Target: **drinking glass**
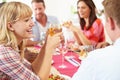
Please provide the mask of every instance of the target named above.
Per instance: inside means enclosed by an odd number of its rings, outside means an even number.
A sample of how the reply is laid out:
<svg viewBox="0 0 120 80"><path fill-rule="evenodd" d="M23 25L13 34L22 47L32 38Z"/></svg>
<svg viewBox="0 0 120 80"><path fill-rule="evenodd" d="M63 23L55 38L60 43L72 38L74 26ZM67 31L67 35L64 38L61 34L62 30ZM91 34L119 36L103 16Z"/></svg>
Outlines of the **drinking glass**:
<svg viewBox="0 0 120 80"><path fill-rule="evenodd" d="M83 45L85 46L80 46L81 52L80 51L80 56L81 60L87 57L88 53L93 50L95 49L95 45Z"/></svg>
<svg viewBox="0 0 120 80"><path fill-rule="evenodd" d="M48 33L52 36L57 33L62 32L62 29L60 25L56 24L50 24L48 31Z"/></svg>
<svg viewBox="0 0 120 80"><path fill-rule="evenodd" d="M67 45L70 52L71 53L69 57L74 58L74 55L73 57L72 52L75 50L72 49L74 44L75 44L75 40L74 39L71 39L67 40Z"/></svg>
<svg viewBox="0 0 120 80"><path fill-rule="evenodd" d="M45 42L46 35L46 31L41 31L40 36L40 43L42 46Z"/></svg>
<svg viewBox="0 0 120 80"><path fill-rule="evenodd" d="M58 67L61 68L66 68L67 67L64 63L64 54L67 53L68 49L66 44L65 43L64 39L63 39L58 47L59 52L62 56L62 64ZM62 30L62 26L57 24L51 24L48 30L48 33L52 36L57 33L62 32L64 32ZM64 37L64 36L63 35L63 37Z"/></svg>
<svg viewBox="0 0 120 80"><path fill-rule="evenodd" d="M65 54L66 54L68 50L66 45L61 43L59 47L59 52L61 53L62 57L62 64L58 66L60 67L58 68L64 68L68 67L64 64L64 60Z"/></svg>

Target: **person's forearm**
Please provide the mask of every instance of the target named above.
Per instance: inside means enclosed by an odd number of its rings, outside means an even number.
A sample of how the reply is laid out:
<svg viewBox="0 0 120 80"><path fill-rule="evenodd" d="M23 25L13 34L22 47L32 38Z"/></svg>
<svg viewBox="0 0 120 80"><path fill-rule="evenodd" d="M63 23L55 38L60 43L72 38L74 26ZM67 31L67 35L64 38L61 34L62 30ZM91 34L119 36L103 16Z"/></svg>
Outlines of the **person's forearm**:
<svg viewBox="0 0 120 80"><path fill-rule="evenodd" d="M73 33L75 37L75 39L80 46L82 44L77 33L75 32L73 32Z"/></svg>
<svg viewBox="0 0 120 80"><path fill-rule="evenodd" d="M36 74L40 76L41 80L47 80L49 75L51 66L52 54L54 51L55 50L51 48L53 47L47 46L46 44L42 47L41 51L35 60L32 64L33 69ZM48 47L45 47L46 46Z"/></svg>
<svg viewBox="0 0 120 80"><path fill-rule="evenodd" d="M91 45L91 42L90 41L80 30L76 29L74 33L75 36L76 34L77 40L79 43L79 44L86 45Z"/></svg>
<svg viewBox="0 0 120 80"><path fill-rule="evenodd" d="M54 50L49 48L46 48L44 57L41 68L40 67L39 76L40 74L41 78L44 78L41 80L48 80L49 75L50 73L51 67L52 55L54 52Z"/></svg>
<svg viewBox="0 0 120 80"><path fill-rule="evenodd" d="M32 66L33 70L36 74L38 74L43 61L44 55L45 51L44 53L45 49L44 47L45 47L44 45L41 49L40 53L37 55L36 59L32 62Z"/></svg>
<svg viewBox="0 0 120 80"><path fill-rule="evenodd" d="M82 44L85 45L91 45L91 43L89 39L81 32L79 30L78 34L80 35L78 35L80 39Z"/></svg>

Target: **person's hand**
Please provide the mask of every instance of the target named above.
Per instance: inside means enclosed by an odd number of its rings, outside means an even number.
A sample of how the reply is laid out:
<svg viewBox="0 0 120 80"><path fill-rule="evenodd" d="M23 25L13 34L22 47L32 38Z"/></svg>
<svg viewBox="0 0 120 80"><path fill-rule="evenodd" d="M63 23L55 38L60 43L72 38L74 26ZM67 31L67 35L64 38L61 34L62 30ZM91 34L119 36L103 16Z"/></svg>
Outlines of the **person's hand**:
<svg viewBox="0 0 120 80"><path fill-rule="evenodd" d="M62 38L63 34L62 32L58 33L57 33L51 36L52 35L48 35L46 41L46 45L50 48L51 48L55 49L61 42L62 40L63 42L63 36Z"/></svg>
<svg viewBox="0 0 120 80"><path fill-rule="evenodd" d="M73 31L75 30L73 29L75 29L73 24L72 21L67 21L63 23L62 26L67 28Z"/></svg>
<svg viewBox="0 0 120 80"><path fill-rule="evenodd" d="M67 27L65 28L70 28L73 24L72 25L72 21L67 21L63 23L62 26Z"/></svg>
<svg viewBox="0 0 120 80"><path fill-rule="evenodd" d="M103 48L110 45L108 42L101 42L96 45L96 49L101 48Z"/></svg>
<svg viewBox="0 0 120 80"><path fill-rule="evenodd" d="M67 28L74 32L75 30L75 33L78 29L79 30L76 26L73 25L72 21L67 21L63 23L62 26Z"/></svg>

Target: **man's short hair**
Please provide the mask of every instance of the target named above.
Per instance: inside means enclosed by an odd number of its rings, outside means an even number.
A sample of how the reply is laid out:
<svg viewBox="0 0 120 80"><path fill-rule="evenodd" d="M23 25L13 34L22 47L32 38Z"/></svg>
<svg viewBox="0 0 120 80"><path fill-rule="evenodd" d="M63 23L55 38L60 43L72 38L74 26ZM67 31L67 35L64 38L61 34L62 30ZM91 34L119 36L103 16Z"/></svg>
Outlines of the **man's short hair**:
<svg viewBox="0 0 120 80"><path fill-rule="evenodd" d="M106 18L107 16L112 18L116 21L119 26L120 24L120 0L104 0L103 2L104 10L105 8Z"/></svg>
<svg viewBox="0 0 120 80"><path fill-rule="evenodd" d="M32 0L31 4L32 3L34 2L39 3L43 3L44 8L45 7L45 3L44 0Z"/></svg>

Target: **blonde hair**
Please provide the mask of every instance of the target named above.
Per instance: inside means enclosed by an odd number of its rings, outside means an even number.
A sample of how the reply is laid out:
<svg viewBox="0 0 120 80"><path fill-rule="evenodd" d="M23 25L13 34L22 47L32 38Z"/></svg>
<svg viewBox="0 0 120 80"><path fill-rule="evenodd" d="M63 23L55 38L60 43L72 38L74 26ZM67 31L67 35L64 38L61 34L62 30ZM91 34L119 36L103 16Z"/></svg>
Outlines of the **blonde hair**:
<svg viewBox="0 0 120 80"><path fill-rule="evenodd" d="M20 20L25 18L30 17L32 16L32 12L31 8L27 5L23 3L19 2L8 2L4 4L0 9L0 44L2 44L6 46L11 46L13 49L18 50L18 47L16 36L15 37L14 33L7 28L8 24L9 23L13 23L13 24L18 20ZM20 47L19 49L23 50L23 48L20 48L23 47L24 39L22 43L21 41Z"/></svg>

